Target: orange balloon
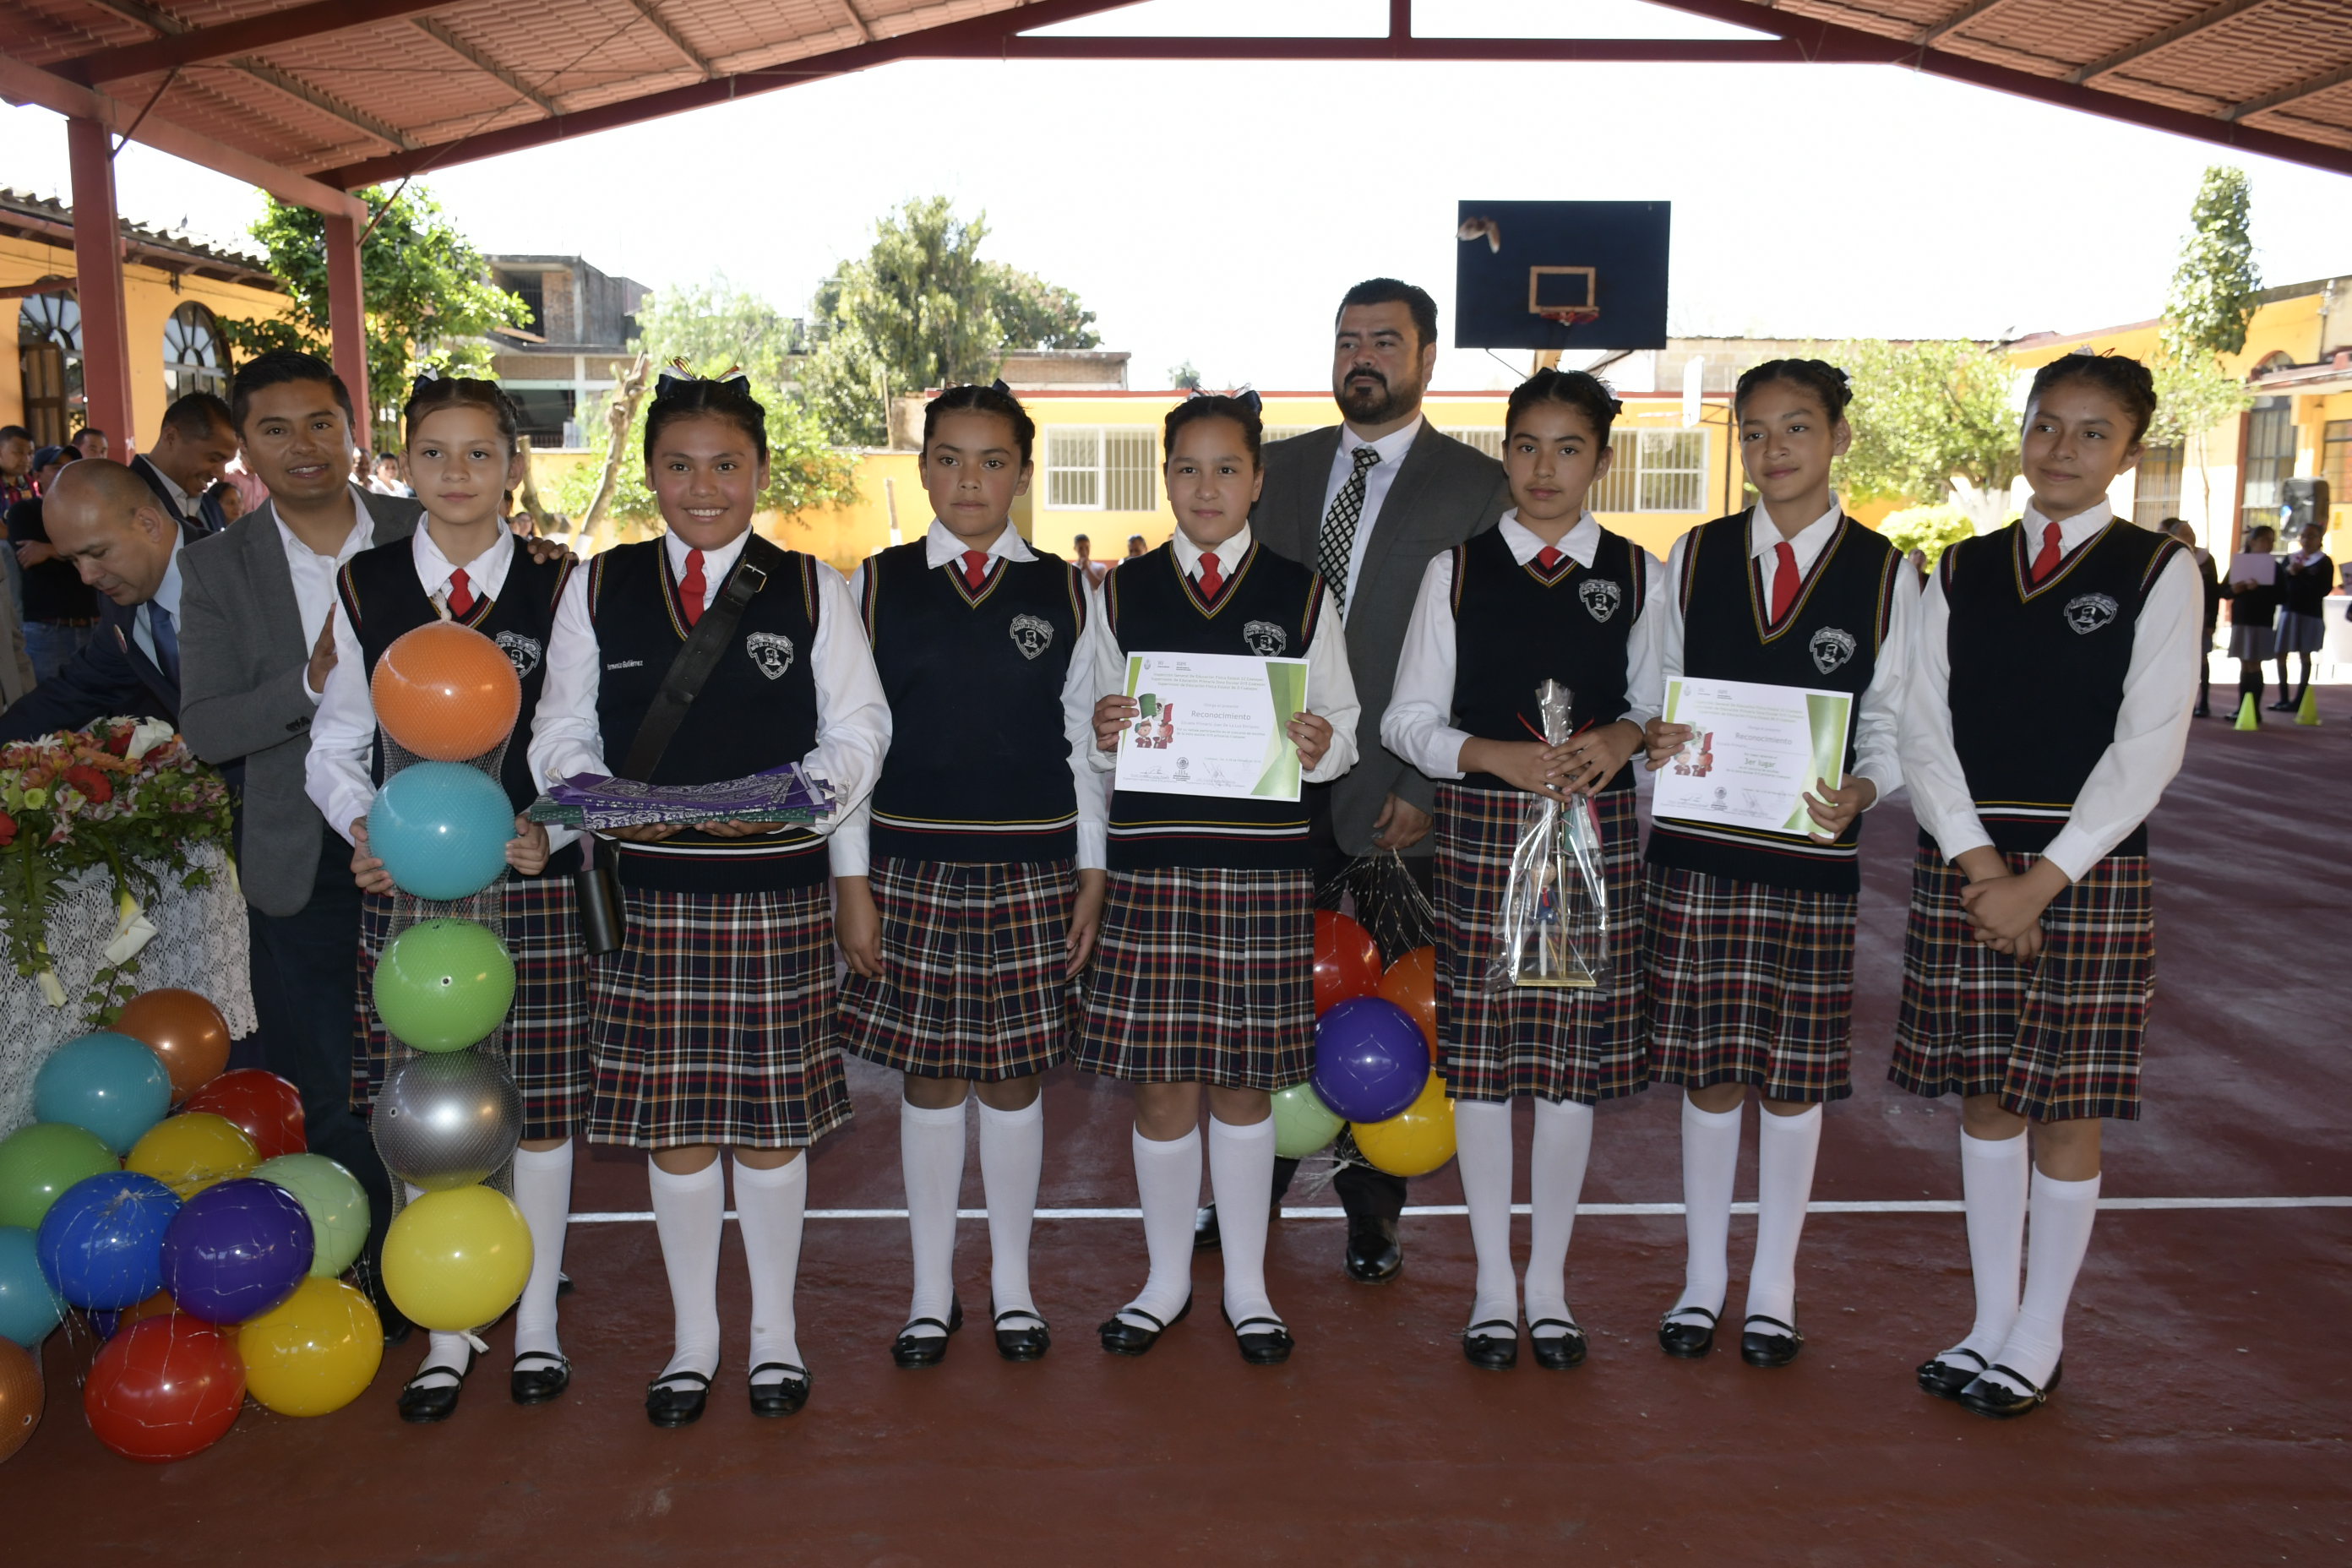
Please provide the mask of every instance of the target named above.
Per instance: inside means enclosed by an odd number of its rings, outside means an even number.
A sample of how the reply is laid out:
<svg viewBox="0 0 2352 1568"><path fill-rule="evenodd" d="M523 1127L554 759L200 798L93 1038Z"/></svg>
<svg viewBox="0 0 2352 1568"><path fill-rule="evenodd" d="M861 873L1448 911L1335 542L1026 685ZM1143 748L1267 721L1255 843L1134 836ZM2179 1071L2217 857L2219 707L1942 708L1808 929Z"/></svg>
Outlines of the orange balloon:
<svg viewBox="0 0 2352 1568"><path fill-rule="evenodd" d="M1315 912L1315 941L1313 972L1314 1007L1318 1016L1341 1001L1373 994L1382 973L1377 942L1361 924L1348 915L1319 910Z"/></svg>
<svg viewBox="0 0 2352 1568"><path fill-rule="evenodd" d="M206 997L187 990L166 988L143 993L126 1005L114 1028L146 1044L164 1064L171 1079L173 1102L176 1104L226 1068L231 1037L224 1016Z"/></svg>
<svg viewBox="0 0 2352 1568"><path fill-rule="evenodd" d="M121 1310L116 1319L114 1332L119 1333L134 1323L153 1317L168 1315L176 1310L176 1303L168 1290L159 1289L155 1294L131 1307Z"/></svg>
<svg viewBox="0 0 2352 1568"><path fill-rule="evenodd" d="M40 1421L45 1405L45 1388L41 1373L31 1354L14 1342L0 1337L0 1462L9 1458L28 1441Z"/></svg>
<svg viewBox="0 0 2352 1568"><path fill-rule="evenodd" d="M1435 1062L1437 1047L1437 1008L1434 988L1435 954L1433 947L1424 946L1407 952L1388 967L1375 994L1402 1008L1419 1026Z"/></svg>
<svg viewBox="0 0 2352 1568"><path fill-rule="evenodd" d="M392 739L417 756L436 761L466 761L487 753L510 734L520 711L520 680L505 651L482 633L453 622L436 621L415 628L396 638L380 658L372 676L371 689L376 720Z"/></svg>

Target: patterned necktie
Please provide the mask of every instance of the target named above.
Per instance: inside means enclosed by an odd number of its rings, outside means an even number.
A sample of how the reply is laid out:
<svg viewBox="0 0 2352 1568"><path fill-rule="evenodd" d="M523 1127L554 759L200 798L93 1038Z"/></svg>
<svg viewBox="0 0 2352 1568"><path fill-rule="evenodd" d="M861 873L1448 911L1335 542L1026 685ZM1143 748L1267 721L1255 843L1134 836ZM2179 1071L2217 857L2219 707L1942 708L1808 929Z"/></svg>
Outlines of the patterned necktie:
<svg viewBox="0 0 2352 1568"><path fill-rule="evenodd" d="M157 667L175 685L180 681L180 654L174 618L170 611L159 604L150 601L148 605L151 635L154 643Z"/></svg>
<svg viewBox="0 0 2352 1568"><path fill-rule="evenodd" d="M1204 596L1214 599L1220 593L1224 583L1219 570L1219 562L1215 553L1204 552L1201 556L1200 584Z"/></svg>
<svg viewBox="0 0 2352 1568"><path fill-rule="evenodd" d="M2054 571L2062 557L2060 524L2054 521L2046 523L2041 548L2031 566L2032 580L2038 584Z"/></svg>
<svg viewBox="0 0 2352 1568"><path fill-rule="evenodd" d="M1776 545L1776 563L1770 615L1771 623L1777 625L1785 617L1796 599L1800 584L1800 574L1791 546L1785 540Z"/></svg>
<svg viewBox="0 0 2352 1568"><path fill-rule="evenodd" d="M1343 612L1346 606L1348 576L1355 539L1365 500L1368 471L1382 459L1375 448L1366 444L1353 449L1353 469L1333 500L1321 525L1317 542L1316 561L1328 590Z"/></svg>
<svg viewBox="0 0 2352 1568"><path fill-rule="evenodd" d="M461 617L470 613L476 600L466 572L461 568L453 572L446 592L446 602L452 616Z"/></svg>
<svg viewBox="0 0 2352 1568"><path fill-rule="evenodd" d="M687 569L679 585L681 606L690 628L698 623L704 611L708 588L704 572L703 553L698 549L690 549L688 557Z"/></svg>
<svg viewBox="0 0 2352 1568"><path fill-rule="evenodd" d="M962 552L963 574L968 586L975 591L983 585L987 576L989 557L985 552L975 551Z"/></svg>
<svg viewBox="0 0 2352 1568"><path fill-rule="evenodd" d="M1551 572L1556 569L1562 558L1562 553L1557 547L1546 546L1538 552L1537 562L1540 569L1547 573Z"/></svg>

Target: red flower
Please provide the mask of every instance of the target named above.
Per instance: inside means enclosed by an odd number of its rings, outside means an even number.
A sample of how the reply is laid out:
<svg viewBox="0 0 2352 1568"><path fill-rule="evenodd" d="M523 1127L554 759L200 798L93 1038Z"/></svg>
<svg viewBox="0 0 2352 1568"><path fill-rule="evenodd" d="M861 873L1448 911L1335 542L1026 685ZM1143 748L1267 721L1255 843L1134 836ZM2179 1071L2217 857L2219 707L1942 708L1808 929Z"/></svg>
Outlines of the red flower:
<svg viewBox="0 0 2352 1568"><path fill-rule="evenodd" d="M0 811L0 847L5 847L12 845L18 831L18 826L14 818L4 811Z"/></svg>
<svg viewBox="0 0 2352 1568"><path fill-rule="evenodd" d="M105 804L110 800L114 792L111 782L91 766L78 764L66 770L65 779L93 804Z"/></svg>
<svg viewBox="0 0 2352 1568"><path fill-rule="evenodd" d="M106 742L106 749L117 756L125 755L132 735L131 730L127 727L118 731Z"/></svg>

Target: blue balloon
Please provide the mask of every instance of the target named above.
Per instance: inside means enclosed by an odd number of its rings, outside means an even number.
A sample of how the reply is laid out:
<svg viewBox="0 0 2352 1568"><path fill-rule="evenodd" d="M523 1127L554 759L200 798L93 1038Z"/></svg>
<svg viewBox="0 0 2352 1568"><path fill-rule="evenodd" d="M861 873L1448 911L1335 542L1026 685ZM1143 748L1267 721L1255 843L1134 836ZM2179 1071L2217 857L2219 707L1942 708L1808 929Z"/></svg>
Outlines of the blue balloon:
<svg viewBox="0 0 2352 1568"><path fill-rule="evenodd" d="M190 1198L172 1221L162 1242L164 1281L178 1310L215 1324L239 1324L284 1302L309 1272L315 1250L311 1223L299 1199L270 1182L247 1177L220 1182Z"/></svg>
<svg viewBox="0 0 2352 1568"><path fill-rule="evenodd" d="M1319 1099L1351 1122L1366 1123L1385 1121L1401 1113L1419 1096L1431 1069L1426 1042L1412 1016L1396 1005L1381 997L1358 997L1332 1005L1317 1021L1315 1062L1310 1080Z"/></svg>
<svg viewBox="0 0 2352 1568"><path fill-rule="evenodd" d="M499 781L465 763L425 762L415 763L393 775L379 792L368 818L369 846L400 889L420 899L446 901L471 897L495 881L506 871L505 847L514 837L515 812Z"/></svg>
<svg viewBox="0 0 2352 1568"><path fill-rule="evenodd" d="M31 1351L60 1321L66 1304L50 1285L39 1267L35 1232L20 1227L0 1227L0 1335Z"/></svg>
<svg viewBox="0 0 2352 1568"><path fill-rule="evenodd" d="M35 1116L38 1121L76 1125L96 1134L117 1156L126 1154L141 1137L168 1113L172 1099L169 1073L152 1049L131 1036L100 1031L71 1040L58 1048L40 1068L35 1085Z"/></svg>
<svg viewBox="0 0 2352 1568"><path fill-rule="evenodd" d="M44 1216L37 1237L42 1274L68 1302L82 1308L119 1310L142 1302L163 1287L163 1241L169 1225L183 1205L178 1196L159 1180L131 1171L94 1174L66 1190Z"/></svg>

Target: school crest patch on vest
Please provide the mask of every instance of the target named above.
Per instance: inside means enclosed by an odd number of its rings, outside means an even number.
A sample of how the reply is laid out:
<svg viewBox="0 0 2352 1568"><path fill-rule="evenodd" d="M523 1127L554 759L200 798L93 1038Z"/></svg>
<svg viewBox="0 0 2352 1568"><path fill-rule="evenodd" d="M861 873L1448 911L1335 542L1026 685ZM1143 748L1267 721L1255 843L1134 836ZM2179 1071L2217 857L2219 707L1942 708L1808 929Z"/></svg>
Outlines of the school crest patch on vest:
<svg viewBox="0 0 2352 1568"><path fill-rule="evenodd" d="M1287 634L1280 626L1265 621L1253 620L1244 624L1242 634L1244 641L1256 656L1267 658L1276 657L1286 652Z"/></svg>
<svg viewBox="0 0 2352 1568"><path fill-rule="evenodd" d="M771 680L781 679L792 667L794 656L793 643L789 637L767 632L754 632L745 638L746 652L763 675Z"/></svg>
<svg viewBox="0 0 2352 1568"><path fill-rule="evenodd" d="M1049 648L1054 637L1054 628L1047 621L1028 613L1014 615L1010 623L1009 634L1024 658L1034 661Z"/></svg>
<svg viewBox="0 0 2352 1568"><path fill-rule="evenodd" d="M1824 626L1817 630L1810 639L1809 649L1817 668L1825 676L1851 660L1858 646L1856 638L1850 633L1840 628Z"/></svg>
<svg viewBox="0 0 2352 1568"><path fill-rule="evenodd" d="M1622 601L1622 589L1615 581L1605 579L1586 580L1580 587L1580 595L1584 606L1596 621L1604 622L1610 620Z"/></svg>
<svg viewBox="0 0 2352 1568"><path fill-rule="evenodd" d="M2064 617L2071 628L2078 634L2087 635L2106 626L2116 618L2119 606L2116 599L2105 594L2092 593L2079 595L2068 602L2063 610Z"/></svg>
<svg viewBox="0 0 2352 1568"><path fill-rule="evenodd" d="M498 633L494 640L509 659L519 679L527 679L538 667L543 655L543 645L538 639L509 630Z"/></svg>

